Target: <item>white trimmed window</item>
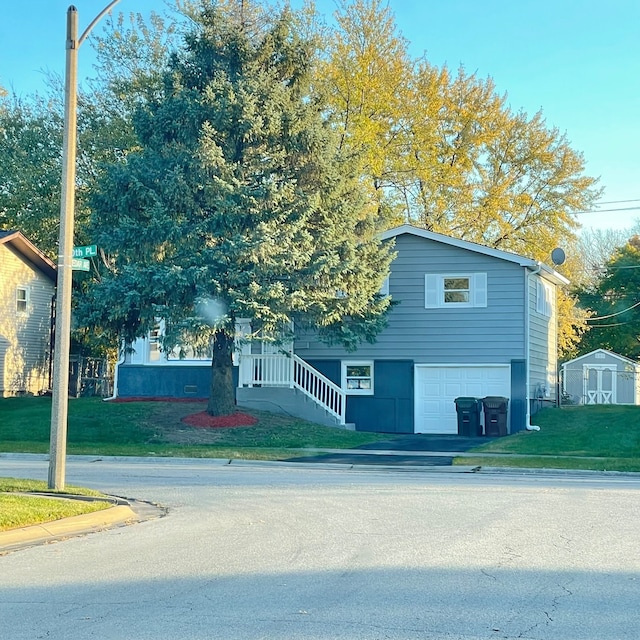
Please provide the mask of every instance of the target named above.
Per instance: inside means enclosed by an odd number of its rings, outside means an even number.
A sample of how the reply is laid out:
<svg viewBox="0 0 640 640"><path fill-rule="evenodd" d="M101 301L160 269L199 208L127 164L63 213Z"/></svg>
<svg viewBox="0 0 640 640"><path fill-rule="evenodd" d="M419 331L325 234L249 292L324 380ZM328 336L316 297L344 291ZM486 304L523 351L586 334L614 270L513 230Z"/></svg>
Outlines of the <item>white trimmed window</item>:
<svg viewBox="0 0 640 640"><path fill-rule="evenodd" d="M539 278L537 281L536 296L536 311L540 314L546 317L551 317L553 307L552 303L553 297L553 291L551 285Z"/></svg>
<svg viewBox="0 0 640 640"><path fill-rule="evenodd" d="M455 308L487 307L487 273L468 273L466 274L425 274L425 308Z"/></svg>
<svg viewBox="0 0 640 640"><path fill-rule="evenodd" d="M163 332L163 327L156 325L148 334L149 351L148 356L149 361L152 362L159 361L161 357L161 345L160 343Z"/></svg>
<svg viewBox="0 0 640 640"><path fill-rule="evenodd" d="M349 395L373 395L374 391L374 368L373 361L342 361L342 389Z"/></svg>
<svg viewBox="0 0 640 640"><path fill-rule="evenodd" d="M387 276L384 280L381 287L379 291L379 294L383 296L388 296L389 294L389 276Z"/></svg>
<svg viewBox="0 0 640 640"><path fill-rule="evenodd" d="M27 287L19 286L16 289L16 312L20 314L24 314L28 312L29 295L29 291Z"/></svg>

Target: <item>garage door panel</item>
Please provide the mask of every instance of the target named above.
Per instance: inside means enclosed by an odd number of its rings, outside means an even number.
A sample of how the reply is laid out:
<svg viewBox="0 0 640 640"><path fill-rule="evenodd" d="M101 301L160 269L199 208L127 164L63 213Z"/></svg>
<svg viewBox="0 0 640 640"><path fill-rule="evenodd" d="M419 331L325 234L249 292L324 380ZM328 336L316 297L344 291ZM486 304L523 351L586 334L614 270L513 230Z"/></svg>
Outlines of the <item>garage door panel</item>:
<svg viewBox="0 0 640 640"><path fill-rule="evenodd" d="M431 433L438 434L457 433L457 417L454 399L461 397L475 397L480 398L492 395L510 397L510 369L509 365L483 366L478 367L469 365L441 366L416 365L415 374L415 433Z"/></svg>

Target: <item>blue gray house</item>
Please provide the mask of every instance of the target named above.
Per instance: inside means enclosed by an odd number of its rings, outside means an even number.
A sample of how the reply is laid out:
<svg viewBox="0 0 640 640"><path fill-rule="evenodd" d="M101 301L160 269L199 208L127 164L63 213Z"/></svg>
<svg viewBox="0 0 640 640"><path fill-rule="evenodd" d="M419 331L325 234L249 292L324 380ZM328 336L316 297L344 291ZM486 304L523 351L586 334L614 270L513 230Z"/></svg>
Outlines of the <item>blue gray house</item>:
<svg viewBox="0 0 640 640"><path fill-rule="evenodd" d="M328 424L348 425L358 430L397 433L423 433L444 434L457 432L456 397L502 396L508 399L508 431L512 433L526 428L532 408L542 400L555 400L557 380L557 339L556 288L569 282L552 268L531 259L406 225L386 231L381 237L395 241L396 256L383 292L397 302L389 314L388 325L374 344L362 344L355 353L319 342L313 334L297 335L293 344L279 347L257 343L245 344L238 355L238 405L290 413ZM202 397L208 395L209 361L181 360L159 351L157 334L136 343L134 354L118 367L119 395L169 395Z"/></svg>

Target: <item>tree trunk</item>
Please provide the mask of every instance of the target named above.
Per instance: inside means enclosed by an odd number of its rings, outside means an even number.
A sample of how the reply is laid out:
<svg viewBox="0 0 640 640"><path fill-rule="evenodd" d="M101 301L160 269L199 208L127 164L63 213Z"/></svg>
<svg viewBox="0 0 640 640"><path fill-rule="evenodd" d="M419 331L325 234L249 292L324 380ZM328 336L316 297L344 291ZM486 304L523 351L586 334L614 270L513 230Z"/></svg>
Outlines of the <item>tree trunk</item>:
<svg viewBox="0 0 640 640"><path fill-rule="evenodd" d="M229 415L235 411L235 392L233 380L233 368L232 357L234 340L232 336L221 329L215 332L213 348L211 389L207 409L208 414L214 416Z"/></svg>

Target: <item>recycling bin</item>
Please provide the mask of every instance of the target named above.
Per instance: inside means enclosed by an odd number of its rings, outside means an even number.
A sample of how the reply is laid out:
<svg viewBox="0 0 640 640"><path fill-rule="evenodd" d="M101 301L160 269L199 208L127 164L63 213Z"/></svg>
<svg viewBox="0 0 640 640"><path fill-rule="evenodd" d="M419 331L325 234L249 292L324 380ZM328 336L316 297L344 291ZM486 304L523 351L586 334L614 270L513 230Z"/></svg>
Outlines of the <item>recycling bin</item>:
<svg viewBox="0 0 640 640"><path fill-rule="evenodd" d="M482 426L480 421L481 405L480 401L476 398L470 397L460 397L455 399L458 429L458 435L473 437L482 436Z"/></svg>
<svg viewBox="0 0 640 640"><path fill-rule="evenodd" d="M484 417L485 435L491 437L507 436L507 412L509 399L505 397L493 396L482 398L482 403L484 410Z"/></svg>

